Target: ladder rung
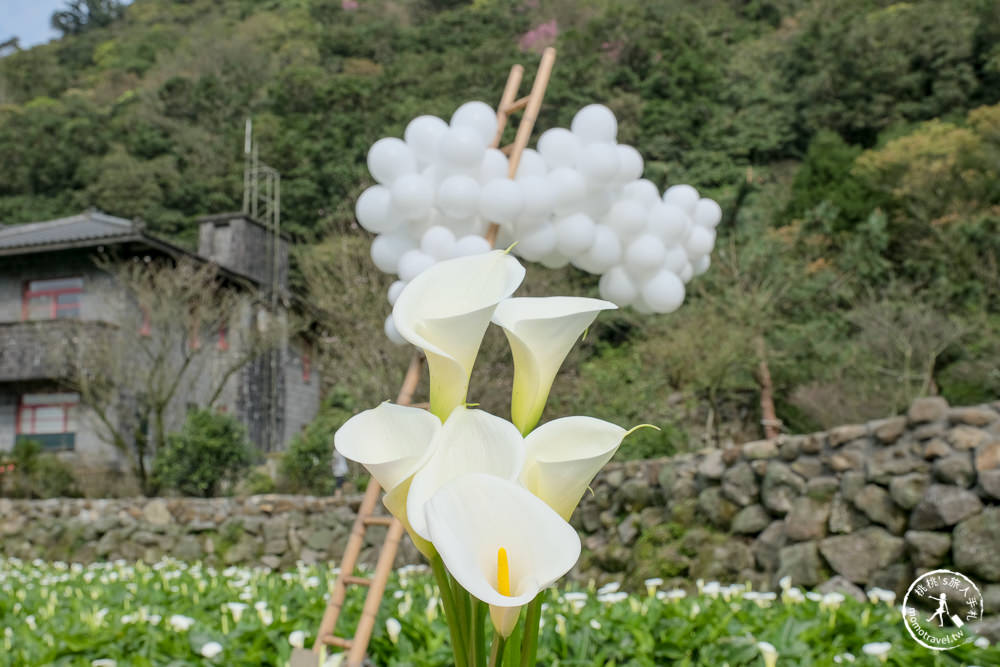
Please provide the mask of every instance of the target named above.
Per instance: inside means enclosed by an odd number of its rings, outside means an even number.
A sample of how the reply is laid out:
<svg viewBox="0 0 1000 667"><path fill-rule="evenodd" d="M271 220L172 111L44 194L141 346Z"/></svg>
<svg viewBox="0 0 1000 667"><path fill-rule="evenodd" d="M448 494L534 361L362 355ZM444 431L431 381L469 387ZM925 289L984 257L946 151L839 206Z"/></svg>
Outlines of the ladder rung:
<svg viewBox="0 0 1000 667"><path fill-rule="evenodd" d="M504 146L499 149L502 153L509 156L511 153L513 149L513 144L509 144L509 145Z"/></svg>
<svg viewBox="0 0 1000 667"><path fill-rule="evenodd" d="M530 95L521 98L513 102L504 108L503 111L507 113L510 113L526 107L530 99Z"/></svg>
<svg viewBox="0 0 1000 667"><path fill-rule="evenodd" d="M365 525L376 525L387 526L392 525L393 517L389 516L369 516L364 519Z"/></svg>
<svg viewBox="0 0 1000 667"><path fill-rule="evenodd" d="M345 585L352 585L371 586L372 580L367 578L350 575L344 577L343 580Z"/></svg>
<svg viewBox="0 0 1000 667"><path fill-rule="evenodd" d="M332 635L326 635L322 637L322 642L325 644L346 649L350 649L353 645L353 640L339 637Z"/></svg>

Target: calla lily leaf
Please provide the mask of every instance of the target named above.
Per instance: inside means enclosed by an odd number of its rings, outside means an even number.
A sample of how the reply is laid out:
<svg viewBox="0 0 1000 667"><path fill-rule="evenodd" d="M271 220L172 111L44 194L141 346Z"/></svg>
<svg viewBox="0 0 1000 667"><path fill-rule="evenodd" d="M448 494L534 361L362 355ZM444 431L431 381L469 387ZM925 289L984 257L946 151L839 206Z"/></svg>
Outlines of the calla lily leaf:
<svg viewBox="0 0 1000 667"><path fill-rule="evenodd" d="M429 539L423 506L447 482L469 473L483 473L515 481L524 465L524 444L521 435L511 423L481 410L473 410L460 406L455 408L441 429L433 445L433 454L414 476L407 498L407 516L415 533L425 539Z"/></svg>
<svg viewBox="0 0 1000 667"><path fill-rule="evenodd" d="M547 297L543 298L511 298L500 303L493 314L493 321L504 329L511 348L514 364L514 382L511 401L511 419L522 433L527 434L538 422L544 409L554 378L573 345L593 322L600 311L617 308L613 303L597 299L577 297Z"/></svg>
<svg viewBox="0 0 1000 667"><path fill-rule="evenodd" d="M426 410L384 402L377 407L357 414L347 421L334 435L335 448L346 458L362 464L383 488L390 491L413 475L430 456L432 443L441 428L441 422Z"/></svg>
<svg viewBox="0 0 1000 667"><path fill-rule="evenodd" d="M525 487L549 505L564 519L568 520L595 475L613 456L629 431L612 423L586 416L573 416L550 421L537 428L525 438L525 464L520 478Z"/></svg>
<svg viewBox="0 0 1000 667"><path fill-rule="evenodd" d="M459 584L474 597L490 605L494 626L503 637L509 636L516 622L518 609L535 598L537 594L571 569L580 555L581 543L576 531L545 503L515 482L484 474L468 474L457 478L441 488L427 503L425 510L431 540L449 571ZM508 595L500 591L501 577L499 569L505 559L508 571L504 582ZM497 559L502 547L506 557Z"/></svg>
<svg viewBox="0 0 1000 667"><path fill-rule="evenodd" d="M436 264L413 279L400 294L393 308L393 320L401 336L424 351L429 366L431 411L443 421L455 407L465 402L472 368L484 335L497 304L511 295L522 282L525 272L524 267L512 256L500 250L484 254L457 258Z"/></svg>

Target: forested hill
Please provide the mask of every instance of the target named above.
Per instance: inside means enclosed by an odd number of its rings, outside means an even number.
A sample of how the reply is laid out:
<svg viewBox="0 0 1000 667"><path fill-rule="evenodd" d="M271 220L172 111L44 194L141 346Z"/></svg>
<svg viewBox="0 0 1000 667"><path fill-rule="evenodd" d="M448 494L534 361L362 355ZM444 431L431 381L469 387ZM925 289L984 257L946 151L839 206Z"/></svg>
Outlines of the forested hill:
<svg viewBox="0 0 1000 667"><path fill-rule="evenodd" d="M195 215L239 208L244 118L252 115L262 159L281 171L283 226L308 248L302 270L345 252L344 238L363 236L352 223L354 198L369 183L365 151L379 136L400 135L407 121L425 112L446 117L464 100L481 99L495 105L510 65L523 61L531 72L541 47L554 44L559 55L538 127L566 126L577 109L593 101L608 104L620 119L619 140L639 147L647 162L646 176L659 186L687 181L719 200L727 214L713 267L679 313L645 322L622 312L587 343L554 406L605 397L607 411L646 417L683 423L685 411L716 429L720 413L756 422L754 371L763 341L775 379L780 415L790 429L801 429L881 415L906 404L914 394L941 391L957 402L1000 396L998 325L1000 269L1000 4L993 0L958 0L892 3L867 0L676 0L624 3L611 0L398 0L136 0L117 17L111 0L96 0L93 13L65 23L63 39L0 58L0 222L8 224L62 215L92 206L114 214L145 219L153 230L183 240L193 238ZM592 290L586 279L567 270L550 276ZM613 405L623 393L647 407ZM676 390L682 396L666 407L662 397Z"/></svg>

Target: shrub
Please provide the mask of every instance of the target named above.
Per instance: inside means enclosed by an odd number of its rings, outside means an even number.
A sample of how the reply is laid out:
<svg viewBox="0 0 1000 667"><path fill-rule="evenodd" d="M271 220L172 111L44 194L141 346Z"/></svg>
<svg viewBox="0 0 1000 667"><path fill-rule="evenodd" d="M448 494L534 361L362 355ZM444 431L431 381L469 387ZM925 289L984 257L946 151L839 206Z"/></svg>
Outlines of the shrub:
<svg viewBox="0 0 1000 667"><path fill-rule="evenodd" d="M335 389L325 401L318 416L300 433L296 435L282 456L279 466L281 490L289 492L328 495L334 491L334 479L332 469L333 445L333 434L352 414L353 397L343 389Z"/></svg>
<svg viewBox="0 0 1000 667"><path fill-rule="evenodd" d="M252 462L253 452L242 424L232 416L205 410L197 410L189 413L181 432L169 434L166 445L157 452L153 468L154 477L158 482L185 495L203 497L214 497L226 483L232 486Z"/></svg>
<svg viewBox="0 0 1000 667"><path fill-rule="evenodd" d="M70 466L52 453L43 453L41 444L33 440L24 440L16 443L10 454L9 460L0 462L0 495L12 497L35 498L70 497L80 495Z"/></svg>

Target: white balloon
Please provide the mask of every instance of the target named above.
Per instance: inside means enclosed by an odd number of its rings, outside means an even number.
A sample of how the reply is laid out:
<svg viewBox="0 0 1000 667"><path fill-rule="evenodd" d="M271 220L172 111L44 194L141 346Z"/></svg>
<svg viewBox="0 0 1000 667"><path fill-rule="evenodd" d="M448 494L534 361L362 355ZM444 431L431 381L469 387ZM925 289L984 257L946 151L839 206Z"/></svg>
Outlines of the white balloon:
<svg viewBox="0 0 1000 667"><path fill-rule="evenodd" d="M435 209L431 209L427 214L418 218L412 219L406 222L405 230L406 234L415 240L419 246L419 241L427 230L437 225L446 226L448 219Z"/></svg>
<svg viewBox="0 0 1000 667"><path fill-rule="evenodd" d="M702 198L695 205L692 217L695 223L704 226L713 228L717 226L721 220L722 216L722 211L718 203L713 200L706 198Z"/></svg>
<svg viewBox="0 0 1000 667"><path fill-rule="evenodd" d="M609 211L614 201L612 193L605 189L601 188L591 188L586 196L580 203L580 207L582 211L595 220L603 218Z"/></svg>
<svg viewBox="0 0 1000 667"><path fill-rule="evenodd" d="M693 264L694 275L699 276L705 273L709 268L711 264L710 255L704 255L696 260Z"/></svg>
<svg viewBox="0 0 1000 667"><path fill-rule="evenodd" d="M478 176L480 183L486 183L495 179L508 177L509 168L508 159L500 150L493 148L488 148L485 153L481 164L480 165Z"/></svg>
<svg viewBox="0 0 1000 667"><path fill-rule="evenodd" d="M582 213L578 213L566 217L556 222L555 227L557 235L557 247L558 253L568 258L574 257L588 250L594 243L596 225L590 217Z"/></svg>
<svg viewBox="0 0 1000 667"><path fill-rule="evenodd" d="M455 257L482 254L489 252L492 248L489 243L484 237L476 235L467 235L457 240L454 252Z"/></svg>
<svg viewBox="0 0 1000 667"><path fill-rule="evenodd" d="M437 161L446 168L471 171L476 169L480 166L487 148L487 144L475 130L468 127L462 126L458 127L450 127L439 136L436 149Z"/></svg>
<svg viewBox="0 0 1000 667"><path fill-rule="evenodd" d="M551 223L545 223L529 234L520 238L514 248L514 252L528 261L538 261L555 251L557 242L557 236L555 228Z"/></svg>
<svg viewBox="0 0 1000 667"><path fill-rule="evenodd" d="M662 201L657 187L650 181L646 179L640 179L624 185L623 194L626 198L633 199L639 202L647 209Z"/></svg>
<svg viewBox="0 0 1000 667"><path fill-rule="evenodd" d="M577 161L577 155L581 147L579 139L571 132L564 128L553 128L544 132L539 138L537 145L537 150L551 170L563 167L573 168Z"/></svg>
<svg viewBox="0 0 1000 667"><path fill-rule="evenodd" d="M486 103L479 101L471 101L460 106L453 115L450 123L452 127L468 127L475 130L482 139L485 145L489 145L495 137L498 127L498 118L496 112Z"/></svg>
<svg viewBox="0 0 1000 667"><path fill-rule="evenodd" d="M448 218L446 226L455 232L456 237L459 238L466 236L484 236L488 228L489 224L477 216L471 218L459 219Z"/></svg>
<svg viewBox="0 0 1000 667"><path fill-rule="evenodd" d="M448 178L453 170L444 169L440 164L430 164L421 171L421 175L430 182L435 189L439 187L443 181Z"/></svg>
<svg viewBox="0 0 1000 667"><path fill-rule="evenodd" d="M687 255L685 249L678 245L668 247L663 261L662 268L673 273L680 275L684 266L689 264Z"/></svg>
<svg viewBox="0 0 1000 667"><path fill-rule="evenodd" d="M649 210L647 221L647 228L649 232L667 243L678 243L687 237L691 226L690 220L684 210L675 205L667 203L658 203Z"/></svg>
<svg viewBox="0 0 1000 667"><path fill-rule="evenodd" d="M690 258L696 259L702 256L708 255L714 247L715 237L715 233L714 229L696 225L692 230L686 241L685 247Z"/></svg>
<svg viewBox="0 0 1000 667"><path fill-rule="evenodd" d="M418 275L435 264L435 258L425 253L418 249L412 249L403 254L399 261L398 270L399 279L409 282Z"/></svg>
<svg viewBox="0 0 1000 667"><path fill-rule="evenodd" d="M658 270L662 266L666 253L664 245L660 239L650 234L642 234L626 246L624 257L624 264L630 271L634 271L637 275L644 274Z"/></svg>
<svg viewBox="0 0 1000 667"><path fill-rule="evenodd" d="M427 216L433 204L434 194L434 187L431 181L422 175L414 173L400 176L395 180L390 189L393 208L397 211L407 220L414 220Z"/></svg>
<svg viewBox="0 0 1000 667"><path fill-rule="evenodd" d="M404 131L404 140L411 150L418 162L425 164L432 162L435 157L437 142L441 134L448 129L448 124L440 118L430 115L422 115L411 120Z"/></svg>
<svg viewBox="0 0 1000 667"><path fill-rule="evenodd" d="M617 183L628 183L641 178L644 167L644 162L642 157L638 150L631 146L623 144L617 144L616 149L619 165L619 170L614 180Z"/></svg>
<svg viewBox="0 0 1000 667"><path fill-rule="evenodd" d="M515 234L513 228L506 226L500 226L498 232L495 247L505 249L510 247L520 237ZM516 250L517 246L515 244L515 248L512 252L519 255Z"/></svg>
<svg viewBox="0 0 1000 667"><path fill-rule="evenodd" d="M682 267L681 271L677 274L685 285L694 277L694 273L693 266L688 262Z"/></svg>
<svg viewBox="0 0 1000 667"><path fill-rule="evenodd" d="M638 312L642 314L652 314L656 311L647 303L645 301L641 293L636 298L631 305Z"/></svg>
<svg viewBox="0 0 1000 667"><path fill-rule="evenodd" d="M387 295L390 305L394 305L400 294L407 284L405 281L397 280L392 283L388 289Z"/></svg>
<svg viewBox="0 0 1000 667"><path fill-rule="evenodd" d="M577 154L576 168L590 183L604 186L614 181L618 173L620 166L616 144L605 142L595 142L585 145Z"/></svg>
<svg viewBox="0 0 1000 667"><path fill-rule="evenodd" d="M415 248L417 243L403 233L393 233L391 234L381 234L374 239L370 249L370 253L374 263L379 270L388 274L396 273L401 258L406 252Z"/></svg>
<svg viewBox="0 0 1000 667"><path fill-rule="evenodd" d="M578 209L587 192L586 182L580 173L573 169L565 167L559 167L550 172L547 179L553 194L553 209L556 214L564 215L573 212Z"/></svg>
<svg viewBox="0 0 1000 667"><path fill-rule="evenodd" d="M642 286L641 291L642 300L657 313L668 313L678 309L683 302L685 295L684 284L678 276L666 270L659 272Z"/></svg>
<svg viewBox="0 0 1000 667"><path fill-rule="evenodd" d="M537 150L527 148L522 151L516 172L515 179L520 180L523 178L544 178L548 171L548 168L545 160Z"/></svg>
<svg viewBox="0 0 1000 667"><path fill-rule="evenodd" d="M480 215L485 219L503 225L512 224L523 208L523 197L520 186L513 180L504 178L491 181L483 186L480 197L479 206Z"/></svg>
<svg viewBox="0 0 1000 667"><path fill-rule="evenodd" d="M523 207L517 221L532 220L541 221L551 213L554 203L554 197L550 185L544 177L530 176L517 179L523 199Z"/></svg>
<svg viewBox="0 0 1000 667"><path fill-rule="evenodd" d="M592 104L581 109L574 117L571 124L571 132L585 142L615 142L617 134L617 121L612 111L604 105Z"/></svg>
<svg viewBox="0 0 1000 667"><path fill-rule="evenodd" d="M449 228L437 225L429 228L422 236L420 246L421 251L437 260L442 260L451 258L454 254L456 239L454 234Z"/></svg>
<svg viewBox="0 0 1000 667"><path fill-rule="evenodd" d="M369 150L367 157L367 164L369 171L378 182L384 185L391 185L398 177L415 172L417 167L416 160L410 148L401 139L390 137L377 140Z"/></svg>
<svg viewBox="0 0 1000 667"><path fill-rule="evenodd" d="M548 255L542 258L539 262L545 267L551 269L557 269L562 268L569 264L569 259L557 252Z"/></svg>
<svg viewBox="0 0 1000 667"><path fill-rule="evenodd" d="M579 268L595 274L602 274L621 261L622 253L621 241L616 233L606 225L596 225L594 232L594 242L587 251L574 260L575 265L579 259Z"/></svg>
<svg viewBox="0 0 1000 667"><path fill-rule="evenodd" d="M673 204L681 208L689 215L693 213L695 206L699 200L699 196L697 190L689 185L684 184L672 186L664 192L663 199L665 203Z"/></svg>
<svg viewBox="0 0 1000 667"><path fill-rule="evenodd" d="M398 331L391 314L386 319L384 325L384 331L389 340L394 344L399 345L405 345L407 342Z"/></svg>
<svg viewBox="0 0 1000 667"><path fill-rule="evenodd" d="M381 185L376 185L366 189L358 198L355 208L356 217L360 225L369 232L380 233L390 231L399 225L400 220L392 209L391 195L389 189Z"/></svg>
<svg viewBox="0 0 1000 667"><path fill-rule="evenodd" d="M599 293L602 298L623 307L632 303L638 297L638 291L636 286L622 266L615 266L602 275L599 281Z"/></svg>
<svg viewBox="0 0 1000 667"><path fill-rule="evenodd" d="M645 229L647 216L646 208L635 199L620 199L613 204L606 217L608 225L624 239L631 239Z"/></svg>
<svg viewBox="0 0 1000 667"><path fill-rule="evenodd" d="M436 205L445 215L455 218L468 218L478 214L480 190L479 183L469 175L459 174L445 178L437 189L436 198Z"/></svg>

